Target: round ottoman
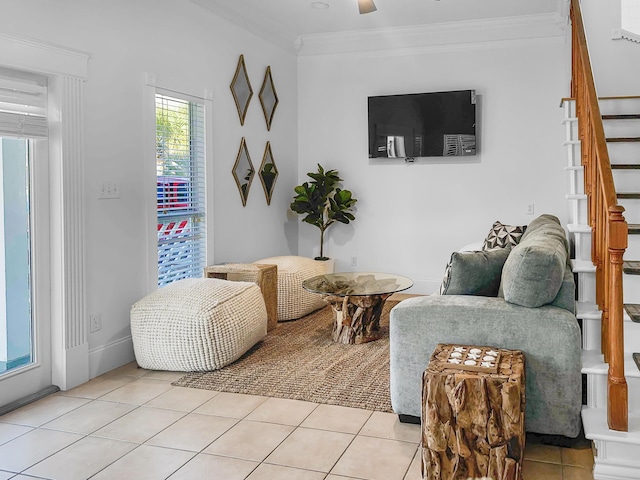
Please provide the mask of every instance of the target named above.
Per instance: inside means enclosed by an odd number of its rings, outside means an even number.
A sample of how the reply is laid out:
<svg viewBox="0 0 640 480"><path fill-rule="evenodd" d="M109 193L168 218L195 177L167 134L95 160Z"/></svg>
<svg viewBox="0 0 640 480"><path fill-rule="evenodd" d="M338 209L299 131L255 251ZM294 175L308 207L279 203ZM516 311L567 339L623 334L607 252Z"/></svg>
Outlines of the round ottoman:
<svg viewBox="0 0 640 480"><path fill-rule="evenodd" d="M333 268L333 262L317 261L310 258L297 256L277 256L263 259L253 262L257 264L277 264L278 316L278 321L285 321L297 319L314 311L326 305L321 295L308 292L302 288L302 281L315 276L331 272Z"/></svg>
<svg viewBox="0 0 640 480"><path fill-rule="evenodd" d="M130 314L132 336L136 361L140 367L152 370L185 371L204 371L218 369L236 360L266 335L267 327L267 313L261 290L256 284L247 282L235 282L218 279L183 279L170 284L148 295L133 305Z"/></svg>

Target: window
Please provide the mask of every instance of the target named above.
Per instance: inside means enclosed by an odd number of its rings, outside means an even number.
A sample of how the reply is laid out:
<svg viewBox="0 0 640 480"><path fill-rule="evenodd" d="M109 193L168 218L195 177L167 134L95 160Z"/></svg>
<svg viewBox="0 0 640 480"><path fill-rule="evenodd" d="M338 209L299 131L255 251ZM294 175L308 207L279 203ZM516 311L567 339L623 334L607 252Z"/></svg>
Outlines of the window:
<svg viewBox="0 0 640 480"><path fill-rule="evenodd" d="M620 0L620 30L614 30L613 38L624 38L636 42L640 42L640 0Z"/></svg>
<svg viewBox="0 0 640 480"><path fill-rule="evenodd" d="M202 276L206 261L205 188L204 123L204 104L185 100L162 94L156 94L156 170L158 273L158 286L160 287L177 280Z"/></svg>
<svg viewBox="0 0 640 480"><path fill-rule="evenodd" d="M34 143L47 138L47 94L46 79L31 74L0 68L0 374L35 362L35 355L33 301L34 297L32 268L33 264L33 234L34 214L32 202L33 155Z"/></svg>

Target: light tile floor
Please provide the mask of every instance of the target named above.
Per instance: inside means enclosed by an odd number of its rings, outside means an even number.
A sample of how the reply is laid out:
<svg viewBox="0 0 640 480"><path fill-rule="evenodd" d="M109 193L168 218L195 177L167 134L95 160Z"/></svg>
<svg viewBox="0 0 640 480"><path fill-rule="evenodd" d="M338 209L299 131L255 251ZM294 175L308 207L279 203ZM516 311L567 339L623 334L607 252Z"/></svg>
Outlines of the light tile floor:
<svg viewBox="0 0 640 480"><path fill-rule="evenodd" d="M180 377L181 373L147 371L129 364L67 392L60 392L0 417L0 479L136 479L304 480L417 480L421 478L419 452L420 426L399 423L393 414L282 399L199 390L172 386L171 382ZM532 436L527 438L524 466L524 480L592 480L593 458L587 441L572 449L546 445Z"/></svg>

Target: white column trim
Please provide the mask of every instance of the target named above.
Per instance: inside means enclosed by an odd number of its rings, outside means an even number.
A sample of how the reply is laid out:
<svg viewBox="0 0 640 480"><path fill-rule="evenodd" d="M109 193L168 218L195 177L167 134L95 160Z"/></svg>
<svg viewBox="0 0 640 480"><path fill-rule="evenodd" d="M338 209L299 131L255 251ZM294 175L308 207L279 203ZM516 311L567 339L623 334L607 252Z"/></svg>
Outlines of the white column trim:
<svg viewBox="0 0 640 480"><path fill-rule="evenodd" d="M51 217L52 298L52 382L64 390L85 382L89 379L88 351L88 333L85 311L84 230L83 113L83 80L69 76L56 76L50 80L50 107Z"/></svg>

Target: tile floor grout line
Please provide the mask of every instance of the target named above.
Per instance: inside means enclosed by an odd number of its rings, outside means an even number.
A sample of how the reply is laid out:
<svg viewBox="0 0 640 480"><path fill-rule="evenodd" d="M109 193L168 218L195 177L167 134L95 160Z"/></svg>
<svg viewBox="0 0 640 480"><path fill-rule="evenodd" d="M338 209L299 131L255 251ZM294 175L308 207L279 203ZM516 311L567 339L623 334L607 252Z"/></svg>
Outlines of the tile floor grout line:
<svg viewBox="0 0 640 480"><path fill-rule="evenodd" d="M402 480L406 479L408 475L414 460L416 457L416 455L421 448L421 443L419 443L416 447L416 449L405 471L403 477L402 475Z"/></svg>
<svg viewBox="0 0 640 480"><path fill-rule="evenodd" d="M192 408L178 410L164 406L154 406L148 404L178 387L171 385L171 380L164 379L144 378L151 374L149 370L142 375L127 377L132 380L110 390L106 391L96 398L90 398L73 395L66 395L62 392L57 392L56 396L86 400L82 404L37 426L0 422L5 424L27 429L28 430L1 444L1 447L33 431L54 431L76 435L80 438L42 459L20 472L12 473L13 476L22 474L29 475L24 472L57 454L88 438L105 438L113 441L127 443L133 445L132 449L114 459L109 459L109 464L89 477L92 478L119 461L124 457L138 450L143 445L150 448L160 448L166 451L186 452L190 458L184 462L178 455L180 465L171 472L167 474L162 478L170 478L199 456L216 457L250 461L254 464L249 472L243 475L244 480L248 479L263 465L277 465L285 468L322 474L325 480L334 475L336 479L344 477L332 472L336 466L347 453L358 437L398 442L405 445L410 444L414 446L413 453L410 458L408 466L403 470L401 464L399 469L393 471L393 475L402 473L402 480L414 480L414 474L418 472L414 464L414 460L419 461L418 455L421 443L406 439L413 435L413 430L402 429L398 430L395 423L391 424L385 418L381 423L374 422L369 434L365 430L366 424L372 420L377 411L363 409L367 414L362 423L353 434L349 429L353 427L353 422L338 422L336 428L330 425L326 428L318 428L311 425L303 425L320 407L323 403L307 402L316 404L308 413L304 413L302 419L294 425L289 425L272 420L250 419L248 417L270 399L275 397L266 397L241 418L216 414L210 416L227 419L232 419L234 423L218 434L210 442L206 436L202 438L208 441L207 445L203 447L199 451L160 445L151 445L147 443L190 415L196 414L196 410L210 402L215 403L215 399L221 392L215 391L213 396ZM329 470L325 472L307 467L299 467L275 463L271 463L266 461L283 443L299 430L331 432L352 435L350 439ZM237 456L204 452L208 448L242 422L247 422L283 426L291 429L278 444L271 448L261 461L250 460ZM174 412L179 417L140 443L106 437L101 437L94 434L99 430L143 407L150 410ZM56 429L46 426L57 420L86 406L90 408L93 403L98 411L98 406L107 403L130 406L129 411L120 415L88 433ZM543 459L525 458L532 465L554 465L554 469L559 470L559 477L553 477L567 480L577 474L581 477L583 471L585 476L592 479L593 466L575 464L584 460L583 452L575 453L569 457L568 451L573 449L557 447L560 453L560 463ZM168 384L169 389L152 397L141 404L134 404L102 399L106 395L137 380L144 380L140 384ZM269 417L269 413L282 414L282 410L271 410L266 408L263 417ZM318 425L324 426L320 415L315 421ZM573 459L571 464L565 463L564 456ZM178 400L178 406L180 397L177 395L167 403ZM353 478L363 478L361 473ZM211 415L207 413L199 413L197 415ZM39 415L36 409L34 416ZM567 449L566 455L561 454ZM348 431L336 430L341 428ZM404 438L395 438L399 435ZM189 396L189 391L184 393ZM73 421L68 424L73 425Z"/></svg>

